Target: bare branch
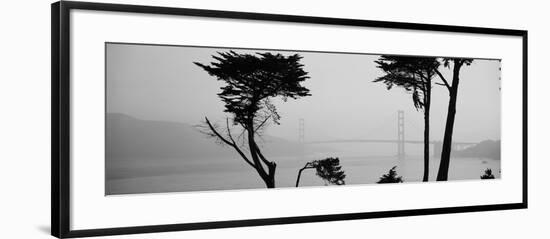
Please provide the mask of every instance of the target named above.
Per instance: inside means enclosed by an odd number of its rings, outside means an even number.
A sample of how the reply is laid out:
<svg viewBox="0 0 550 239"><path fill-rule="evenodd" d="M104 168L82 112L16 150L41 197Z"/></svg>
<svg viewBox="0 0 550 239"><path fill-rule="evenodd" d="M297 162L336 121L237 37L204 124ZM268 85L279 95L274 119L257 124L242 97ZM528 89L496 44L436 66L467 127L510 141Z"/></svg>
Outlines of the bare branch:
<svg viewBox="0 0 550 239"><path fill-rule="evenodd" d="M233 145L237 145L236 144L232 136L229 124L229 120L230 119L226 118L226 122L227 134L229 138L233 144Z"/></svg>
<svg viewBox="0 0 550 239"><path fill-rule="evenodd" d="M239 144L241 145L239 146L244 147L246 142L246 138L245 140L246 135L245 134L246 130L244 128L240 131L242 132L237 136L237 141L242 143Z"/></svg>
<svg viewBox="0 0 550 239"><path fill-rule="evenodd" d="M205 121L208 126L208 127L210 130L210 132L206 132L206 134L210 136L214 136L216 137L223 142L231 146L233 145L230 141L225 138L217 131L215 126L211 124L211 123L206 116L205 119Z"/></svg>
<svg viewBox="0 0 550 239"><path fill-rule="evenodd" d="M256 127L255 132L257 132L263 125L264 127L264 124L271 118L271 114L270 116L268 116Z"/></svg>
<svg viewBox="0 0 550 239"><path fill-rule="evenodd" d="M271 165L273 162L268 161L261 152L257 144L254 141L255 150L256 152L259 156L262 161L263 162L267 165Z"/></svg>
<svg viewBox="0 0 550 239"><path fill-rule="evenodd" d="M450 92L451 88L451 87L446 79L441 73L440 71L436 69L435 71L436 73L439 77L444 83L444 84ZM437 82L436 84L438 84Z"/></svg>
<svg viewBox="0 0 550 239"><path fill-rule="evenodd" d="M225 143L233 147L239 154L251 167L256 168L256 165L252 163L240 149L234 142L235 141L231 142L230 141L226 139L217 132L215 128L210 122L207 117L205 117L205 121L209 127L212 132L221 140Z"/></svg>
<svg viewBox="0 0 550 239"><path fill-rule="evenodd" d="M218 127L217 125L209 125L205 122L202 122L202 124L196 125L193 126L201 133L207 136L207 137L214 138L216 142L217 143L223 146L225 145L225 142L214 133ZM214 130L210 129L213 128L214 128Z"/></svg>

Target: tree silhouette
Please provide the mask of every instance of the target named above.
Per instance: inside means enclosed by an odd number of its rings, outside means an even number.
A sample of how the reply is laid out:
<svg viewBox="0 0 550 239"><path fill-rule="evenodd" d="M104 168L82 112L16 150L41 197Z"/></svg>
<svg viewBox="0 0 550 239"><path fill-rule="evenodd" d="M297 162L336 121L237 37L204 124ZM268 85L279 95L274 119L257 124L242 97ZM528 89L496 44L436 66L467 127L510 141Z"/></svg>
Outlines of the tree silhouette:
<svg viewBox="0 0 550 239"><path fill-rule="evenodd" d="M316 160L306 163L304 167L299 170L296 182L296 186L298 188L301 176L303 170L308 169L316 169L316 175L320 177L325 181L325 185L331 184L336 185L344 185L345 181L344 180L346 176L344 171L342 170L340 165L339 158L334 158L330 157L322 160Z"/></svg>
<svg viewBox="0 0 550 239"><path fill-rule="evenodd" d="M437 68L436 73L443 82L443 85L448 89L449 95L449 99L445 129L441 155L441 160L437 177L437 181L446 181L448 178L448 173L450 162L450 157L452 146L452 138L455 118L456 110L456 104L458 92L458 88L460 79L460 70L464 65L469 66L473 61L473 59L459 58L442 58L443 66L450 69L452 64L452 82L449 82Z"/></svg>
<svg viewBox="0 0 550 239"><path fill-rule="evenodd" d="M205 70L208 74L215 77L219 80L225 82L225 86L221 87L221 92L217 94L225 104L225 112L232 114L231 122L233 126L241 127L242 131L242 144L239 144L231 132L229 119L226 119L225 132L221 131L220 126L213 124L206 116L203 128L203 133L215 138L220 142L233 148L249 166L255 169L268 188L275 188L275 177L276 163L268 160L262 153L255 139L256 135L260 136L263 129L271 122L279 124L280 116L271 100L276 97L281 97L285 101L289 98L295 99L310 95L309 90L300 84L309 78L300 63L302 57L297 54L286 57L280 54L265 53L247 54L239 54L233 51L228 52L220 52L212 56L216 61L206 65L197 62L193 63ZM245 154L245 150L241 148L247 141L248 151L250 158Z"/></svg>
<svg viewBox="0 0 550 239"><path fill-rule="evenodd" d="M401 176L397 176L396 167L398 166L394 166L389 170L388 174L386 174L382 175L377 183L379 184L386 183L403 183L402 177Z"/></svg>
<svg viewBox="0 0 550 239"><path fill-rule="evenodd" d="M487 168L484 172L485 174L479 177L482 179L495 179L495 177L492 173L492 170L489 168Z"/></svg>
<svg viewBox="0 0 550 239"><path fill-rule="evenodd" d="M380 82L385 83L389 91L394 85L403 88L408 92L411 93L414 106L417 110L423 110L424 116L424 168L423 181L428 181L429 173L429 165L430 155L429 148L430 116L432 81L440 64L436 58L430 57L395 56L383 55L374 63L386 74L374 80L374 82Z"/></svg>

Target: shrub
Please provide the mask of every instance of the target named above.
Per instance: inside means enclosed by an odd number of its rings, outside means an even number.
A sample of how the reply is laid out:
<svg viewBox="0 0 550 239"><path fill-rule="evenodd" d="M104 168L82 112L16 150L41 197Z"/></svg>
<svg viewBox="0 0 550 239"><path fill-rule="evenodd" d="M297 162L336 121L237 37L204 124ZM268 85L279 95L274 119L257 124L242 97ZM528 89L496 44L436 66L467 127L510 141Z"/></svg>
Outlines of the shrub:
<svg viewBox="0 0 550 239"><path fill-rule="evenodd" d="M484 172L485 174L480 176L481 179L495 179L495 177L492 173L492 170L489 168L487 168Z"/></svg>
<svg viewBox="0 0 550 239"><path fill-rule="evenodd" d="M389 170L388 174L386 174L382 175L377 183L381 184L382 183L403 183L402 177L401 176L397 176L396 167L398 166L394 166Z"/></svg>

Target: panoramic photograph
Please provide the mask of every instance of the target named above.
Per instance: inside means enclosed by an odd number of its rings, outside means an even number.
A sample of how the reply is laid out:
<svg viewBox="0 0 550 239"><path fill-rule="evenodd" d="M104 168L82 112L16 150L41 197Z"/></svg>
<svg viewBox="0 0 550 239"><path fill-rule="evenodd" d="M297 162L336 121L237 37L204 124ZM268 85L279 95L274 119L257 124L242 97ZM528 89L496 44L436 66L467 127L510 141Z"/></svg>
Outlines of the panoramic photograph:
<svg viewBox="0 0 550 239"><path fill-rule="evenodd" d="M441 183L460 180L498 180L501 176L500 148L501 130L501 60L444 56L417 56L347 52L322 52L291 50L255 49L122 43L105 43L105 195L149 193L339 186L396 183Z"/></svg>

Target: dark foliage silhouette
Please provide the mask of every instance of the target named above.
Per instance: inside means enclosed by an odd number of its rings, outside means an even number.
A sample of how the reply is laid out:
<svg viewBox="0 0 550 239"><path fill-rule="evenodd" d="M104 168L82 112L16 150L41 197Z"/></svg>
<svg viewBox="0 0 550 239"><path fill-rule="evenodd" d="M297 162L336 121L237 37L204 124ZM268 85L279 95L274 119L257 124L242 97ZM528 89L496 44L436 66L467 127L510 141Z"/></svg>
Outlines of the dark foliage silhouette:
<svg viewBox="0 0 550 239"><path fill-rule="evenodd" d="M225 82L225 86L221 87L221 92L217 94L225 104L225 112L231 114L231 122L227 118L223 132L219 125L213 123L206 117L202 127L205 134L215 138L221 143L232 147L248 165L255 169L268 188L275 188L275 177L276 163L267 159L262 153L255 139L270 122L279 124L280 116L271 100L276 97L281 97L285 101L289 98L296 99L310 95L309 90L300 84L309 78L300 63L302 57L297 54L286 57L281 54L264 53L248 54L239 54L233 51L228 52L220 52L212 57L217 61L206 65L195 62L195 64L219 80ZM232 134L230 125L241 128L241 134L236 137ZM247 143L249 155L245 154L246 150L241 148ZM238 143L239 139L243 143Z"/></svg>
<svg viewBox="0 0 550 239"><path fill-rule="evenodd" d="M495 177L492 173L492 170L489 168L488 168L484 171L484 175L480 176L481 179L495 179Z"/></svg>
<svg viewBox="0 0 550 239"><path fill-rule="evenodd" d="M394 166L389 170L388 174L386 174L382 175L377 183L379 184L386 183L403 183L402 177L401 176L397 176L396 167L398 166Z"/></svg>
<svg viewBox="0 0 550 239"><path fill-rule="evenodd" d="M316 175L323 179L326 185L330 184L337 185L346 185L344 180L346 176L344 171L341 168L339 158L334 158L330 157L322 160L316 160L306 163L304 167L299 170L296 182L296 186L298 188L302 172L307 169L316 169Z"/></svg>
<svg viewBox="0 0 550 239"><path fill-rule="evenodd" d="M436 58L430 57L393 56L387 55L383 55L375 62L379 68L386 74L374 80L374 82L380 82L385 83L389 91L394 85L403 88L412 95L412 99L414 106L417 110L423 110L424 114L424 168L423 181L428 181L429 173L429 162L430 158L429 145L431 93L432 87L432 82L440 63Z"/></svg>
<svg viewBox="0 0 550 239"><path fill-rule="evenodd" d="M452 147L452 138L455 118L456 110L456 105L458 93L458 89L460 78L460 71L463 66L469 66L473 61L473 59L457 58L443 58L442 60L444 68L452 69L452 81L447 80L441 72L436 68L436 72L440 79L442 80L443 84L447 89L449 93L449 99L445 129L441 155L441 160L437 176L437 181L447 181L450 162L450 158Z"/></svg>

